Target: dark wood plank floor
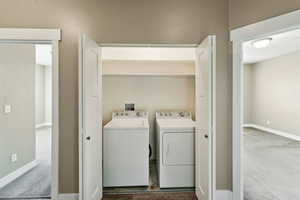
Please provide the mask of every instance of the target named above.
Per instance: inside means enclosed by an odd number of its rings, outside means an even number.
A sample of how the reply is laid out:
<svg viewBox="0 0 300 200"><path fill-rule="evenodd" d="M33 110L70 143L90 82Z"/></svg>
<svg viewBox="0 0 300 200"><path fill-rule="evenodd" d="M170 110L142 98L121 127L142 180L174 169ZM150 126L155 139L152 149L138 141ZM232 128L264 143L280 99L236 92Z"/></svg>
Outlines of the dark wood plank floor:
<svg viewBox="0 0 300 200"><path fill-rule="evenodd" d="M152 193L134 194L105 194L103 200L197 200L197 198L194 192L160 192L156 193Z"/></svg>

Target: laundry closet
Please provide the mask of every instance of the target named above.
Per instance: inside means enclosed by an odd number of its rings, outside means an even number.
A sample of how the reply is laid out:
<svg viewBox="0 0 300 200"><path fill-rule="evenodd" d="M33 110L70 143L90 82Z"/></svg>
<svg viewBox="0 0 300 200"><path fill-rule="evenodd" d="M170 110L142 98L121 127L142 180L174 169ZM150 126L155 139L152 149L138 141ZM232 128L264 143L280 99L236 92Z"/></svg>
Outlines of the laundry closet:
<svg viewBox="0 0 300 200"><path fill-rule="evenodd" d="M79 70L80 90L80 128L82 132L79 137L80 149L80 193L82 199L92 199L96 196L102 196L102 193L119 193L167 191L196 191L198 196L209 196L214 187L214 136L214 99L215 36L209 36L199 45L143 45L121 44L98 44L84 35L80 44L81 65Z"/></svg>

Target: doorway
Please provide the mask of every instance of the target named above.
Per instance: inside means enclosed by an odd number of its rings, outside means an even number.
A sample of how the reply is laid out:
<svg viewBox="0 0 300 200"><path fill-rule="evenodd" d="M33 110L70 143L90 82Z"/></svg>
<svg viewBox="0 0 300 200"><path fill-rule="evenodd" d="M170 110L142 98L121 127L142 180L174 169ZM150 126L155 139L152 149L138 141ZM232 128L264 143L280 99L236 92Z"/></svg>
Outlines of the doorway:
<svg viewBox="0 0 300 200"><path fill-rule="evenodd" d="M215 134L215 88L215 36L209 36L199 45L143 45L121 44L98 44L86 36L80 38L79 57L79 118L80 172L80 199L95 199L103 197L102 169L102 134L103 98L103 77L108 76L122 77L124 83L134 84L132 80L127 80L130 76L140 81L141 87L146 81L165 79L172 79L172 77L191 77L195 79L195 103L198 110L196 108L196 141L203 142L202 144L196 142L196 173L195 177L196 183L196 194L203 199L214 200L215 182ZM102 48L111 48L112 52L117 49L125 49L130 47L146 49L146 53L138 55L131 54L132 51L125 56L133 56L141 58L146 58L152 55L155 49L162 50L156 52L156 56L161 57L164 49L166 53L171 50L190 48L194 54L193 61L196 65L201 67L190 68L188 67L183 70L169 63L167 68L154 67L152 68L144 68L150 63L145 63L133 62L127 59L126 64L132 68L117 68L119 61L108 61L110 68L104 68L103 58L107 55ZM120 81L116 82L114 78L106 83L111 83L120 84ZM110 104L116 101L117 97L110 100ZM151 97L150 91L144 98ZM128 99L130 101L124 103L135 104ZM187 56L181 53L181 57Z"/></svg>
<svg viewBox="0 0 300 200"><path fill-rule="evenodd" d="M291 165L291 159L294 163L298 159L292 159L293 155L297 154L297 145L299 138L295 131L292 119L282 125L284 118L290 116L290 117L298 112L296 107L291 108L293 103L281 102L286 96L292 88L287 88L283 86L289 81L297 81L289 72L298 68L292 69L293 65L287 65L278 73L280 66L288 56L290 60L299 48L299 44L295 36L290 41L287 36L297 33L300 27L299 19L300 15L300 10L266 20L231 31L231 40L233 43L233 190L234 200L247 199L287 199L287 195L297 199L297 188L293 190L293 186L286 188L287 184L281 186L289 175L289 171L293 171L293 175L289 178L292 183L293 177L298 177L300 173L296 170L283 167ZM282 158L275 164L271 165L273 154L277 155L276 158ZM266 72L272 69L274 70L268 72L268 80L261 84ZM266 174L273 172L271 177ZM272 96L272 101L267 97ZM278 47L272 50L272 46ZM258 149L262 151L255 153ZM275 81L271 79L277 77ZM258 111L257 106L261 106ZM252 47L255 51L251 52ZM256 80L253 83L252 78ZM286 117L280 119L283 115ZM245 63L249 62L250 66ZM265 58L266 60L259 60Z"/></svg>
<svg viewBox="0 0 300 200"><path fill-rule="evenodd" d="M60 39L60 31L47 29L0 29L0 38L1 60L0 66L1 74L1 119L2 123L1 128L1 156L0 198L11 199L31 199L38 198L57 199L58 185L58 42Z"/></svg>

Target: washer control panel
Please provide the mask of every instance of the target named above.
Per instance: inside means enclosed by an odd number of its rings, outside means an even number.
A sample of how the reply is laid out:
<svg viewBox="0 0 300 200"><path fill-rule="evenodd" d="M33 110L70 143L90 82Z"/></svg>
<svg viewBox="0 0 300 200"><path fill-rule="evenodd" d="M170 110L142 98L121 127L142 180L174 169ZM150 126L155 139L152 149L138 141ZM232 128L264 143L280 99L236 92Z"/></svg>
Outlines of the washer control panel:
<svg viewBox="0 0 300 200"><path fill-rule="evenodd" d="M126 119L139 118L143 118L147 119L148 117L148 112L142 111L116 111L118 112L113 112L112 117L112 118L117 119Z"/></svg>
<svg viewBox="0 0 300 200"><path fill-rule="evenodd" d="M159 119L191 119L192 117L191 112L183 111L172 111L168 112L161 111L157 112L156 113L156 118Z"/></svg>

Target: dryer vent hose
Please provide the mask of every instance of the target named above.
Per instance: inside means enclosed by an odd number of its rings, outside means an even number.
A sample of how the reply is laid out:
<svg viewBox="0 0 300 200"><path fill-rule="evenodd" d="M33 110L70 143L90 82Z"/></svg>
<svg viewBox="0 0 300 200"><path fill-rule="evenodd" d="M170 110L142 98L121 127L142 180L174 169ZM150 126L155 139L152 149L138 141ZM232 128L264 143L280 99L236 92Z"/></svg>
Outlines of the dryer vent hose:
<svg viewBox="0 0 300 200"><path fill-rule="evenodd" d="M150 143L149 145L149 158L151 158L152 154L152 149Z"/></svg>

